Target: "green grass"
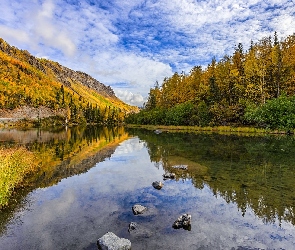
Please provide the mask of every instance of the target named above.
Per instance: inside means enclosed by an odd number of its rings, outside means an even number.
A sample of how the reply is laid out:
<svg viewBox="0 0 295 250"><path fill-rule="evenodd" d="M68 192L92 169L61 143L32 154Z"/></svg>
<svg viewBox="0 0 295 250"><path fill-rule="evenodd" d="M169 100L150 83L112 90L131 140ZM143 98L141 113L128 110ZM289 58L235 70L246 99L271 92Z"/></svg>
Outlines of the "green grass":
<svg viewBox="0 0 295 250"><path fill-rule="evenodd" d="M207 132L228 133L237 133L258 134L285 134L286 132L287 131L274 130L266 129L251 127L240 127L224 126L208 127L210 126L205 127L195 126L175 126L153 125L144 125L128 124L125 126L132 128L143 128L151 130L154 130L159 129L165 131L173 131L194 132ZM295 131L290 131L293 132Z"/></svg>
<svg viewBox="0 0 295 250"><path fill-rule="evenodd" d="M39 163L34 154L30 152L24 148L17 148L13 149L0 149L0 209L8 204L8 202L13 193L14 189L21 187L25 177L30 173L37 169L39 165Z"/></svg>

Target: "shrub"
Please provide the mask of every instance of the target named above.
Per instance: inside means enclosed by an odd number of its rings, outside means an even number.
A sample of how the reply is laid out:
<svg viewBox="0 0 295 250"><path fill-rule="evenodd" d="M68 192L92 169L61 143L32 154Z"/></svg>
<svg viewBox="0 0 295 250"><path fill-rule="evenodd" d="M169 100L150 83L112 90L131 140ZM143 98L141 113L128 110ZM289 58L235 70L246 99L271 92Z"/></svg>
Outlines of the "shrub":
<svg viewBox="0 0 295 250"><path fill-rule="evenodd" d="M186 102L175 106L167 111L165 121L166 125L194 125L192 122L191 118L193 114L194 110L194 106L192 102Z"/></svg>
<svg viewBox="0 0 295 250"><path fill-rule="evenodd" d="M287 97L283 95L278 98L267 101L264 105L256 107L254 105L250 105L246 108L246 112L244 117L246 121L252 124L262 127L273 129L295 129L295 97Z"/></svg>

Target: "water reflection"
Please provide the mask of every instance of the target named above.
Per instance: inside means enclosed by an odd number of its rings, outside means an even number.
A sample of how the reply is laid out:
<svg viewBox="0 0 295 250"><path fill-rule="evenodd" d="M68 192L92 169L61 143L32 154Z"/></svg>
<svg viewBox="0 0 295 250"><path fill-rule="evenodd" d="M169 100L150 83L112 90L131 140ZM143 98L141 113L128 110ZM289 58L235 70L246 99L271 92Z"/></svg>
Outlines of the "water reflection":
<svg viewBox="0 0 295 250"><path fill-rule="evenodd" d="M243 216L244 216L248 208L253 210L265 223L285 220L295 225L295 141L294 137L284 136L271 136L255 137L231 135L203 134L163 133L159 135L142 130L135 130L134 134L138 135L140 139L145 141L152 161L163 166L166 171L173 172L180 178L191 178L194 185L198 188L202 188L206 185L211 189L214 195L223 197L228 202L234 202L237 206ZM172 167L181 164L188 165L188 171L179 170Z"/></svg>
<svg viewBox="0 0 295 250"><path fill-rule="evenodd" d="M47 188L37 188L26 197L29 203L24 205L23 210L14 213L5 233L0 234L0 246L5 250L22 249L97 249L95 241L109 230L117 235L131 240L133 250L144 249L225 249L233 250L266 249L293 249L295 244L294 216L289 211L293 210L294 174L293 166L294 158L294 137L244 137L219 135L164 133L157 135L152 132L143 130L128 130L120 135L120 144L110 148L112 153L103 160L95 153L100 144L103 132L98 133L101 137L85 138L78 143L72 142L73 151L69 151L70 135L64 142L64 146L60 145L60 152L56 153L56 142L51 147L31 145L32 149L42 152L52 151L54 160L65 164L52 175L49 168L43 180L38 183L39 187L48 180ZM192 214L192 224L191 231L171 228L173 223L183 213ZM154 189L151 184L156 180L162 180L164 171L177 173L176 179L164 180L164 187L160 190ZM129 234L128 229L129 222L137 222L148 234ZM135 204L141 204L148 207L148 212L140 216L134 216L131 208ZM71 176L51 186L55 176ZM187 171L174 167L187 164ZM135 135L131 139L124 134ZM74 175L76 167L80 174ZM76 137L81 137L77 130ZM88 170L83 173L83 166Z"/></svg>
<svg viewBox="0 0 295 250"><path fill-rule="evenodd" d="M88 127L76 127L54 131L44 131L37 129L24 130L20 131L15 129L7 130L4 129L0 131L0 146L5 148L10 147L17 147L21 145L38 154L42 159L42 164L39 170L26 178L24 184L25 188L16 190L12 198L8 207L0 211L0 233L6 229L6 225L13 215L15 211L27 205L26 197L28 193L37 188L42 188L54 185L63 179L75 175L87 172L91 168L97 163L109 158L114 152L120 142L128 138L128 134L124 130L124 128L120 127L113 128L86 126Z"/></svg>
<svg viewBox="0 0 295 250"><path fill-rule="evenodd" d="M20 130L16 129L12 128L14 129L0 129L0 142L1 144L14 143L22 144L23 145L28 144L33 142L37 142L42 143L47 142L53 139L59 140L63 140L67 138L67 134L65 129L61 129L54 131L49 131L38 129L28 129Z"/></svg>

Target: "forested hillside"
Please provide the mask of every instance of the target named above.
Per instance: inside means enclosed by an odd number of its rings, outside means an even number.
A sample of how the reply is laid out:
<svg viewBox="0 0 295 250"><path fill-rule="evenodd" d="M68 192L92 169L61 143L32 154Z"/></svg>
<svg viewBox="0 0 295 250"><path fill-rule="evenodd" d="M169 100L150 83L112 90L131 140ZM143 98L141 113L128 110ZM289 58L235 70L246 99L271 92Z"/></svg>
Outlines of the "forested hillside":
<svg viewBox="0 0 295 250"><path fill-rule="evenodd" d="M219 61L213 59L205 70L200 66L195 67L188 73L176 73L172 76L164 79L161 85L156 82L154 88L150 89L149 96L144 108L139 114L130 115L126 121L130 123L147 124L180 125L217 126L222 125L252 125L270 128L295 128L295 35L289 36L279 41L276 32L273 37L266 37L255 43L251 42L250 48L245 51L242 44L236 45L234 53L230 56L226 55Z"/></svg>
<svg viewBox="0 0 295 250"><path fill-rule="evenodd" d="M14 110L21 107L34 108L40 109L38 120L43 118L41 110L45 108L53 111L52 113L57 114L62 120L66 120L71 123L91 122L103 124L111 124L121 122L124 118L125 114L133 111L137 111L137 107L130 106L124 103L116 97L112 89L106 86L85 73L72 70L61 65L59 63L44 59L37 58L33 56L27 51L20 50L10 45L0 38L0 109L5 113L4 111Z"/></svg>

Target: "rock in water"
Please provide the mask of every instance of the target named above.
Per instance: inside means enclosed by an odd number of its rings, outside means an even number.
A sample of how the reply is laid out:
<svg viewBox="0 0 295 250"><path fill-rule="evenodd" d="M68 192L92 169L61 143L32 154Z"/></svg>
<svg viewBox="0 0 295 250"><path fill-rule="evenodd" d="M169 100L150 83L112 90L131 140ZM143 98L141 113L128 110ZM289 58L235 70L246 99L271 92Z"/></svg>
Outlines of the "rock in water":
<svg viewBox="0 0 295 250"><path fill-rule="evenodd" d="M143 226L138 224L134 222L131 222L129 225L128 231L133 237L140 238L148 238L152 236L152 231L147 228L143 227Z"/></svg>
<svg viewBox="0 0 295 250"><path fill-rule="evenodd" d="M176 175L174 174L176 173L167 173L163 174L164 181L166 179L174 179Z"/></svg>
<svg viewBox="0 0 295 250"><path fill-rule="evenodd" d="M132 207L133 213L135 215L142 214L147 208L141 205L137 204Z"/></svg>
<svg viewBox="0 0 295 250"><path fill-rule="evenodd" d="M186 230L189 230L190 232L191 226L191 215L187 214L185 214L181 215L173 224L172 227L176 229L182 228Z"/></svg>
<svg viewBox="0 0 295 250"><path fill-rule="evenodd" d="M132 221L129 225L128 231L130 232L136 230L137 226L137 223L133 222Z"/></svg>
<svg viewBox="0 0 295 250"><path fill-rule="evenodd" d="M172 168L177 169L183 170L187 170L188 168L188 166L186 165L175 165L173 166L172 167Z"/></svg>
<svg viewBox="0 0 295 250"><path fill-rule="evenodd" d="M161 189L162 188L164 184L160 181L156 181L152 183L152 186L156 189Z"/></svg>
<svg viewBox="0 0 295 250"><path fill-rule="evenodd" d="M100 238L97 240L98 249L103 250L131 250L131 243L128 239L117 237L114 233L110 232L108 232Z"/></svg>

